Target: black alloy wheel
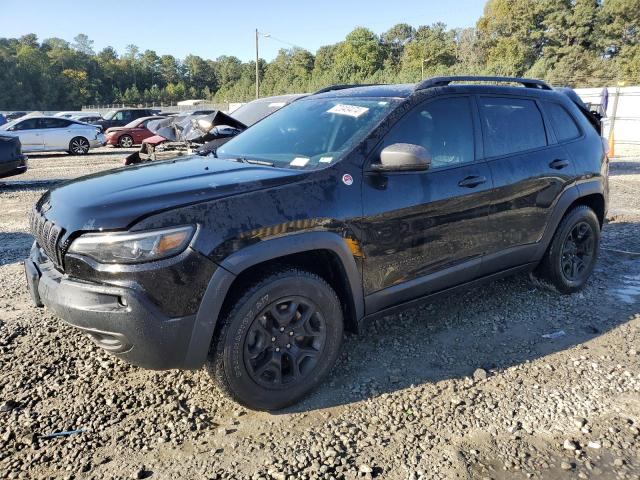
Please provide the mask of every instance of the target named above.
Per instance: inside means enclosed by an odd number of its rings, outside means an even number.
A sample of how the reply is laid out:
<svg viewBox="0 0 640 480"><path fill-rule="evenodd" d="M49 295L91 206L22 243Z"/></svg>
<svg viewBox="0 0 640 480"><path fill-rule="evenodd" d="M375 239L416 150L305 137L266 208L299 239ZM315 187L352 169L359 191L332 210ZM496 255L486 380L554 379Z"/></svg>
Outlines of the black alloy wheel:
<svg viewBox="0 0 640 480"><path fill-rule="evenodd" d="M551 286L560 293L567 294L577 292L585 286L596 265L598 256L601 231L601 223L593 209L586 205L577 205L565 214L555 232L548 248L534 274L544 281L543 285Z"/></svg>
<svg viewBox="0 0 640 480"><path fill-rule="evenodd" d="M322 314L312 300L297 295L277 300L268 306L254 318L245 338L244 347L244 357L247 370L252 379L261 386L268 388L286 388L289 384L303 381L308 374L314 370L322 353L326 339L326 323Z"/></svg>
<svg viewBox="0 0 640 480"><path fill-rule="evenodd" d="M261 275L255 275L255 280L244 285L219 320L219 326L212 340L206 367L223 392L241 404L256 410L276 410L297 402L321 383L337 360L342 342L344 327L342 305L332 286L316 274L296 267L287 265L271 269Z"/></svg>
<svg viewBox="0 0 640 480"><path fill-rule="evenodd" d="M590 272L590 266L594 259L594 235L592 227L586 222L583 221L576 224L567 236L564 242L561 258L561 270L566 279L571 282L577 282L583 280L583 277Z"/></svg>

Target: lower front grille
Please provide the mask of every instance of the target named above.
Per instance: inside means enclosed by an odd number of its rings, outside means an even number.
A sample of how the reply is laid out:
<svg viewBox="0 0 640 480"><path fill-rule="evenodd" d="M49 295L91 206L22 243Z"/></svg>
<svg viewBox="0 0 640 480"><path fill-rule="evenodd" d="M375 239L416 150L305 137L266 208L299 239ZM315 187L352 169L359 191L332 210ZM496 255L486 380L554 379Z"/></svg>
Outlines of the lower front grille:
<svg viewBox="0 0 640 480"><path fill-rule="evenodd" d="M34 208L31 213L30 220L30 229L37 243L48 257L52 260L55 265L60 265L60 260L57 247L62 231L62 229L47 219L39 212Z"/></svg>

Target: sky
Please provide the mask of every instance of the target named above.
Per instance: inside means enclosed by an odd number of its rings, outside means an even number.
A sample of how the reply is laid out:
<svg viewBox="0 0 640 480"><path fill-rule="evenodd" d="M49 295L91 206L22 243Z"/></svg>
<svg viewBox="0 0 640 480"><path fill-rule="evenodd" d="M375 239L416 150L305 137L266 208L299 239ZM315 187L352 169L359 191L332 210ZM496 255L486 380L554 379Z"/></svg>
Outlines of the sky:
<svg viewBox="0 0 640 480"><path fill-rule="evenodd" d="M219 1L211 0L117 0L107 1L85 0L0 0L0 37L17 37L34 32L40 40L51 37L58 37L71 42L78 33L85 33L93 40L95 51L110 45L123 54L127 45L136 44L142 52L147 49L155 50L158 55L171 54L181 59L191 53L209 59L214 59L221 55L234 55L245 61L255 58L255 29L271 35L271 39L260 37L260 57L269 60L273 59L280 48L289 48L293 45L303 47L314 53L319 47L340 41L357 26L364 26L379 34L398 23L407 23L415 27L441 21L451 28L473 26L482 13L485 0L457 0L453 1L421 0L312 0L234 0Z"/></svg>

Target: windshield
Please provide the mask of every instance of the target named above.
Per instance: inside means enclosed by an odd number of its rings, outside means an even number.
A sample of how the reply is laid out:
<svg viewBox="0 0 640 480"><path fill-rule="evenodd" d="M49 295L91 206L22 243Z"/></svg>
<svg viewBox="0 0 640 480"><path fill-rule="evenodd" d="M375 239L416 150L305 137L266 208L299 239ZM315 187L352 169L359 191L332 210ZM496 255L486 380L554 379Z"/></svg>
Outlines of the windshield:
<svg viewBox="0 0 640 480"><path fill-rule="evenodd" d="M253 101L241 106L232 112L230 115L247 126L250 126L277 110L286 104L283 102Z"/></svg>
<svg viewBox="0 0 640 480"><path fill-rule="evenodd" d="M352 147L366 136L382 117L397 104L397 100L390 99L348 98L310 99L297 101L274 113L220 147L216 152L219 157L240 158L268 161L279 167L306 168L315 168L325 166L335 162Z"/></svg>
<svg viewBox="0 0 640 480"><path fill-rule="evenodd" d="M139 118L132 121L125 125L124 126L123 128L134 128L138 126L143 120Z"/></svg>
<svg viewBox="0 0 640 480"><path fill-rule="evenodd" d="M0 126L0 130L7 130L12 127L16 125L22 119L17 119L10 122L4 124Z"/></svg>
<svg viewBox="0 0 640 480"><path fill-rule="evenodd" d="M109 111L104 117L105 120L110 120L115 116L117 112L116 110L111 110L113 111Z"/></svg>

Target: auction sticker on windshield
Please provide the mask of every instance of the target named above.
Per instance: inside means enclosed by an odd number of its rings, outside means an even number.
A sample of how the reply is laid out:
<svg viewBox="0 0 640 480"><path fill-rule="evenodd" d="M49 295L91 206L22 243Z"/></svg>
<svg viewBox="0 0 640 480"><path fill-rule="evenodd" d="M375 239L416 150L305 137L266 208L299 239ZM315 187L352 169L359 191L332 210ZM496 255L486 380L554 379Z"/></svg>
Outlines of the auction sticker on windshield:
<svg viewBox="0 0 640 480"><path fill-rule="evenodd" d="M309 158L301 157L296 157L290 162L290 166L304 167L309 162Z"/></svg>
<svg viewBox="0 0 640 480"><path fill-rule="evenodd" d="M369 111L369 108L359 106L343 104L337 104L328 110L327 112L330 113L349 116L357 118Z"/></svg>

